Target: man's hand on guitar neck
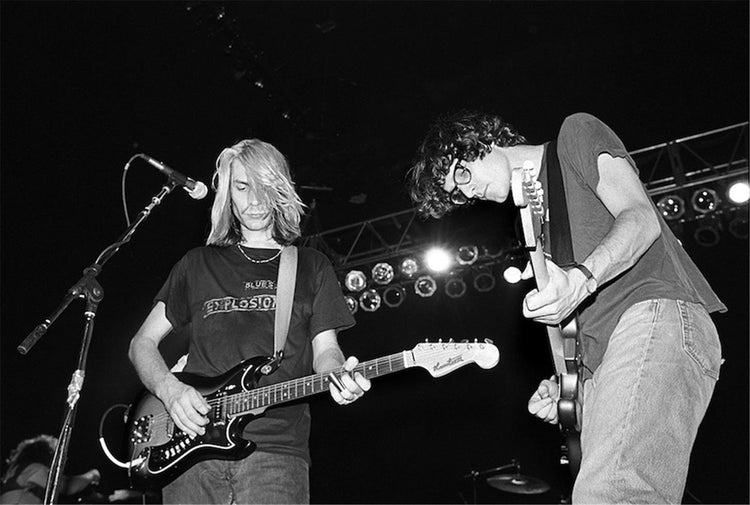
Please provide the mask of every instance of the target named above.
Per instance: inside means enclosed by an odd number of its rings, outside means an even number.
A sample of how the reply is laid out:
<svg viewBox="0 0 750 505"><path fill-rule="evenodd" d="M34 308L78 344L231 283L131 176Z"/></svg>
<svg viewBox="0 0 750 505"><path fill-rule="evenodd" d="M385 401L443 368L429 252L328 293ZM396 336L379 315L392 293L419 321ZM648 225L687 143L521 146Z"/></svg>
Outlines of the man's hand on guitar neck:
<svg viewBox="0 0 750 505"><path fill-rule="evenodd" d="M557 325L573 312L576 308L589 294L585 286L587 278L580 270L574 268L568 271L562 269L549 259L545 259L549 281L542 290L533 289L525 296L522 306L523 315L527 318L548 325ZM529 279L534 277L530 262L522 272L522 279Z"/></svg>
<svg viewBox="0 0 750 505"><path fill-rule="evenodd" d="M557 403L559 399L559 387L556 381L556 377L552 375L551 379L542 380L537 389L528 401L528 411L533 415L548 423L557 424L558 420L558 412Z"/></svg>

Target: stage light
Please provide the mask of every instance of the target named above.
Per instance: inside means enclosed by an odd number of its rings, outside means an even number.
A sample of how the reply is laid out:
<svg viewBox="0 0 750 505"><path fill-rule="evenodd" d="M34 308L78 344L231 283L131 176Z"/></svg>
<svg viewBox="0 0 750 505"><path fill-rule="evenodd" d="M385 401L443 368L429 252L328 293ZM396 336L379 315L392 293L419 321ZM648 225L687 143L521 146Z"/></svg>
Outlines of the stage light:
<svg viewBox="0 0 750 505"><path fill-rule="evenodd" d="M409 278L413 277L417 273L419 269L418 263L416 259L412 257L406 257L400 262L399 269L401 274Z"/></svg>
<svg viewBox="0 0 750 505"><path fill-rule="evenodd" d="M374 289L368 289L363 291L359 298L359 304L361 308L367 312L373 312L377 310L380 306L381 302L381 297L378 292Z"/></svg>
<svg viewBox="0 0 750 505"><path fill-rule="evenodd" d="M390 286L386 288L382 296L384 302L386 306L393 308L400 306L403 302L406 296L406 293L403 287L399 286Z"/></svg>
<svg viewBox="0 0 750 505"><path fill-rule="evenodd" d="M515 284L520 282L522 273L518 267L511 265L503 271L503 276L506 281L511 284Z"/></svg>
<svg viewBox="0 0 750 505"><path fill-rule="evenodd" d="M676 195L666 195L657 202L657 207L666 220L676 220L683 216L685 209L685 204L683 199Z"/></svg>
<svg viewBox="0 0 750 505"><path fill-rule="evenodd" d="M351 314L355 314L357 312L358 308L358 304L354 297L350 295L345 295L344 298L347 307Z"/></svg>
<svg viewBox="0 0 750 505"><path fill-rule="evenodd" d="M743 204L747 203L750 198L750 187L747 180L739 180L730 184L727 193L728 199L732 202L736 204Z"/></svg>
<svg viewBox="0 0 750 505"><path fill-rule="evenodd" d="M429 297L433 295L437 289L437 284L434 278L428 275L424 275L426 276L421 276L415 281L414 286L415 292L421 297Z"/></svg>
<svg viewBox="0 0 750 505"><path fill-rule="evenodd" d="M718 195L715 190L708 188L702 188L695 191L692 196L691 201L693 208L698 212L702 214L710 213L716 210L720 201Z"/></svg>
<svg viewBox="0 0 750 505"><path fill-rule="evenodd" d="M693 235L696 242L700 245L706 247L712 247L718 244L720 240L720 232L719 230L720 224L716 221L712 219L704 219L699 221Z"/></svg>
<svg viewBox="0 0 750 505"><path fill-rule="evenodd" d="M358 292L362 290L366 287L367 281L365 274L361 271L357 270L352 270L346 274L344 284L346 288L350 291L354 292Z"/></svg>
<svg viewBox="0 0 750 505"><path fill-rule="evenodd" d="M448 270L452 263L451 255L444 249L435 247L428 250L425 254L425 263L427 268L435 272L444 272Z"/></svg>
<svg viewBox="0 0 750 505"><path fill-rule="evenodd" d="M374 281L378 284L384 285L389 283L393 280L394 276L394 272L393 268L390 264L385 262L381 262L376 264L372 269L372 277Z"/></svg>
<svg viewBox="0 0 750 505"><path fill-rule="evenodd" d="M487 292L493 289L495 285L495 279L491 272L490 268L484 266L476 269L473 274L473 285L475 289L479 292Z"/></svg>
<svg viewBox="0 0 750 505"><path fill-rule="evenodd" d="M446 282L444 288L446 295L451 298L459 298L463 296L466 292L467 288L466 284L463 279L460 275L454 275L449 278Z"/></svg>
<svg viewBox="0 0 750 505"><path fill-rule="evenodd" d="M490 246L482 246L482 252L483 256L492 259L498 258L502 255L504 251L501 247L489 245Z"/></svg>
<svg viewBox="0 0 750 505"><path fill-rule="evenodd" d="M456 255L457 262L461 265L472 265L478 259L479 253L478 247L474 245L465 245L458 248Z"/></svg>

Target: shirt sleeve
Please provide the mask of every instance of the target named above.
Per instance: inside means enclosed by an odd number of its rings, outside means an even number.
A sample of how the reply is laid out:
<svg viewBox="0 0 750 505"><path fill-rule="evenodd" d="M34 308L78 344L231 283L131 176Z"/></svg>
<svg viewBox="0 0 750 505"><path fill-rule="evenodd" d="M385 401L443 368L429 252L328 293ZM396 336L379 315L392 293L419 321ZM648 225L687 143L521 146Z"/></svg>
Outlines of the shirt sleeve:
<svg viewBox="0 0 750 505"><path fill-rule="evenodd" d="M175 329L181 328L190 322L190 318L189 301L187 295L187 285L188 257L186 255L173 267L167 279L155 297L154 302L161 301L165 303L166 309L166 317Z"/></svg>
<svg viewBox="0 0 750 505"><path fill-rule="evenodd" d="M613 130L595 116L585 113L577 113L566 118L561 128L558 141L563 155L572 162L570 166L580 180L595 191L599 181L598 163L597 159L600 154L607 153L614 157L626 158L634 170L638 173L635 163L628 153L623 143Z"/></svg>
<svg viewBox="0 0 750 505"><path fill-rule="evenodd" d="M355 321L348 309L344 300L343 294L332 266L328 260L321 255L318 261L317 285L312 305L312 316L310 322L311 339L321 332L332 329L340 331L354 326Z"/></svg>

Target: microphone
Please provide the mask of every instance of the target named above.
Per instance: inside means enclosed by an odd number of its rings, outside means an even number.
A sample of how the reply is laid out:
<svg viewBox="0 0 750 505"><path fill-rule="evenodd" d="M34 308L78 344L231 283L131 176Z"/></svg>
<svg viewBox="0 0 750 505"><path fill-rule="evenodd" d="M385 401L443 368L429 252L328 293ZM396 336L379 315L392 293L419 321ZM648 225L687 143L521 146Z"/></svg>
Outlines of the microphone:
<svg viewBox="0 0 750 505"><path fill-rule="evenodd" d="M194 180L171 168L165 164L144 154L140 154L139 156L165 175L176 184L182 187L189 194L191 198L198 200L202 199L207 195L208 191L206 185L202 182Z"/></svg>

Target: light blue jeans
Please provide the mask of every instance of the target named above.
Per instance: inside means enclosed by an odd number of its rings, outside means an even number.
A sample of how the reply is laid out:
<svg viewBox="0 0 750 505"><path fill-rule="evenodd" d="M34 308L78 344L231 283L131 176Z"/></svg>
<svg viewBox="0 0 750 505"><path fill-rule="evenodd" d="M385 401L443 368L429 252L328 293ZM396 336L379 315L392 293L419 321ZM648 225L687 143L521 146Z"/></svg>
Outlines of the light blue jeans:
<svg viewBox="0 0 750 505"><path fill-rule="evenodd" d="M309 465L302 457L256 451L246 458L238 461L209 460L198 463L189 469L176 480L162 489L163 504L310 504L309 485Z"/></svg>
<svg viewBox="0 0 750 505"><path fill-rule="evenodd" d="M679 300L655 299L636 303L624 313L612 336L601 365L584 386L581 444L583 457L580 471L573 490L573 503L680 503L684 490L692 446L719 376L721 348L716 329L705 309L700 305Z"/></svg>

